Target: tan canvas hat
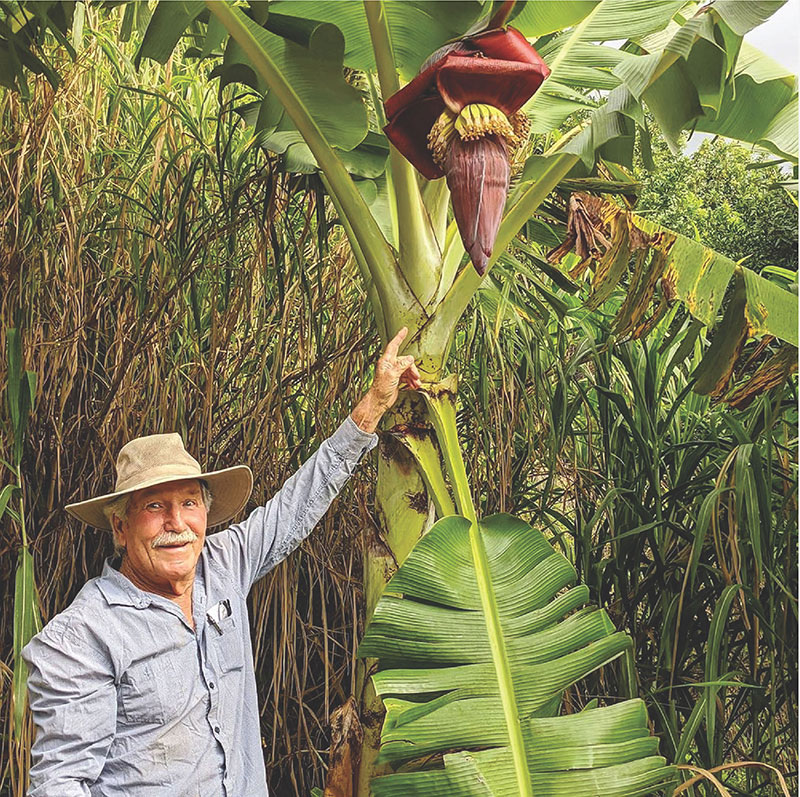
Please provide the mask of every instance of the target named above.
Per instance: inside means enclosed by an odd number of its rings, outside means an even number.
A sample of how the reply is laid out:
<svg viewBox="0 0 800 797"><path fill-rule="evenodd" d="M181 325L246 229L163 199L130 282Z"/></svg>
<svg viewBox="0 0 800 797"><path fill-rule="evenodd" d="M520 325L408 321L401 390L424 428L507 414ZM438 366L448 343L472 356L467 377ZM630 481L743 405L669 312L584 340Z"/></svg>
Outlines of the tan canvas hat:
<svg viewBox="0 0 800 797"><path fill-rule="evenodd" d="M208 514L207 523L209 527L226 522L238 514L245 506L252 490L253 478L249 467L242 465L204 473L199 464L185 449L181 436L176 433L165 433L136 438L127 443L119 452L116 464L117 479L114 492L84 501L67 505L65 509L75 517L90 525L107 530L111 527L103 512L104 505L123 495L141 489L163 483L190 478L201 479L206 481L213 495L213 502Z"/></svg>

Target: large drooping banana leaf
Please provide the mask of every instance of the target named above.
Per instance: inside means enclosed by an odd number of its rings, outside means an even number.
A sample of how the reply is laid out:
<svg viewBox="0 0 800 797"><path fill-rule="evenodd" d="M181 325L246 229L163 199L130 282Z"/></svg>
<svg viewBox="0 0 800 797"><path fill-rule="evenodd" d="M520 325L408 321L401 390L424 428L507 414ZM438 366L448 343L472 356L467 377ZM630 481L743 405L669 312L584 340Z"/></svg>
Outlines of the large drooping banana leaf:
<svg viewBox="0 0 800 797"><path fill-rule="evenodd" d="M761 51L744 41L741 48L734 72L734 78L725 87L719 112L715 117L705 116L697 121L696 130L757 144L795 163L798 159L798 131L797 120L798 110L797 77Z"/></svg>
<svg viewBox="0 0 800 797"><path fill-rule="evenodd" d="M674 771L657 752L658 740L649 734L643 702L632 700L558 717L563 689L622 654L630 645L629 637L616 631L604 611L588 605L588 587L572 586L577 578L573 566L527 523L510 515L494 515L475 523L456 515L441 519L417 545L388 584L359 648L359 656L379 657L381 669L373 678L376 690L384 699L387 712L382 735L381 758L406 770L373 780L375 797L445 796L596 795L627 797L655 793L673 779ZM488 617L481 594L489 596ZM514 744L521 745L522 756L513 754Z"/></svg>
<svg viewBox="0 0 800 797"><path fill-rule="evenodd" d="M719 394L726 387L743 344L749 338L770 335L796 348L798 344L798 312L796 295L698 242L627 210L612 202L588 194L573 194L570 201L570 238L551 254L551 259L557 259L576 244L576 236L585 240L595 236L596 248L572 269L571 275L576 278L593 261L594 271L587 306L594 310L608 299L624 278L628 280L627 294L614 319L614 331L621 337L639 337L648 333L675 299L681 300L694 318L710 329L716 326L720 309L730 283L734 282L732 296L709 349L695 374L697 392Z"/></svg>
<svg viewBox="0 0 800 797"><path fill-rule="evenodd" d="M797 296L773 282L696 241L596 196L577 193L570 198L568 237L562 245L551 252L550 259L556 261L574 247L583 260L572 266L571 276L577 277L593 263L592 285L586 306L594 310L607 300L624 279L629 280L626 295L614 319L614 332L621 337L641 337L649 332L676 298L683 302L690 314L705 327L715 328L722 303L732 282L732 294L709 348L695 374L697 392L721 395L727 386L742 347L748 338L772 336L796 350L798 343ZM769 373L781 373L772 361ZM782 355L779 361L782 370L787 355Z"/></svg>

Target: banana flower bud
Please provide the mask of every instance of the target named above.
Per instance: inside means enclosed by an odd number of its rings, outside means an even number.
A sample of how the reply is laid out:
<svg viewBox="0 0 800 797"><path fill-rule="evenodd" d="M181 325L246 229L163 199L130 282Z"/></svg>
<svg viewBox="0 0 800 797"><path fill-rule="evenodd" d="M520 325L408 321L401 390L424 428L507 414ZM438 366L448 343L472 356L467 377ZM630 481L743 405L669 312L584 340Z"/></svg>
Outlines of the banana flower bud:
<svg viewBox="0 0 800 797"><path fill-rule="evenodd" d="M454 215L465 247L477 272L482 276L486 271L507 195L510 176L510 156L527 140L529 121L519 109L538 89L551 70L518 30L508 27L489 30L444 46L427 59L416 78L384 102L388 123L383 130L394 146L429 180L446 177L453 201Z"/></svg>

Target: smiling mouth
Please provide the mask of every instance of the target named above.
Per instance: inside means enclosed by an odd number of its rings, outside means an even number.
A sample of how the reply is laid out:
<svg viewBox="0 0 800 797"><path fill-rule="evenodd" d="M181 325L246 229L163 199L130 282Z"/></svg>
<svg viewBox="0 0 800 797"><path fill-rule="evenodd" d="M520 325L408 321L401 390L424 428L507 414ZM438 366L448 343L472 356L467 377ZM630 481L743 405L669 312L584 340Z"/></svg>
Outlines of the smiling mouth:
<svg viewBox="0 0 800 797"><path fill-rule="evenodd" d="M191 544L187 540L187 542L180 543L166 544L158 546L159 550L164 548L169 549L181 549L186 547Z"/></svg>

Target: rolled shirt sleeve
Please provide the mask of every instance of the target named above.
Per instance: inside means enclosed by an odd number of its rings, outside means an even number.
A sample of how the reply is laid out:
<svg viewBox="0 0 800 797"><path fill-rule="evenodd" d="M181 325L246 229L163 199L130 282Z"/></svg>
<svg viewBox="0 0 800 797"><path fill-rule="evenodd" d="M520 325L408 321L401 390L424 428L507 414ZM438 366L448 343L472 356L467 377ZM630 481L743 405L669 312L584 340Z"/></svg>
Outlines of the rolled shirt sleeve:
<svg viewBox="0 0 800 797"><path fill-rule="evenodd" d="M321 444L315 453L288 479L277 493L263 506L256 508L244 522L233 525L223 532L208 536L206 544L210 554L232 573L238 574L242 590L247 594L252 584L291 553L313 529L354 471L361 457L378 443L378 435L362 431L349 415L335 432Z"/></svg>
<svg viewBox="0 0 800 797"><path fill-rule="evenodd" d="M32 764L28 797L84 797L90 795L90 786L100 775L116 731L117 706L116 689L111 661L100 645L87 634L75 617L59 616L29 642L21 652L29 670L28 689L30 706L37 731L32 750Z"/></svg>

